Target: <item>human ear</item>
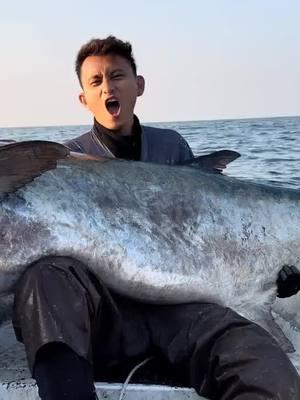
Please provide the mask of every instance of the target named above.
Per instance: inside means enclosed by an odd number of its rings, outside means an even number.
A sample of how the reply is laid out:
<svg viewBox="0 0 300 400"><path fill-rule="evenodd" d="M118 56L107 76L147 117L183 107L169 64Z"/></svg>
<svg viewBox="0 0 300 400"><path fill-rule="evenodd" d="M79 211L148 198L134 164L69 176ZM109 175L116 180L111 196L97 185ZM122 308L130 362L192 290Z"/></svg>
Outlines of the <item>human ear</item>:
<svg viewBox="0 0 300 400"><path fill-rule="evenodd" d="M83 106L89 110L85 96L83 92L81 92L78 97L80 102Z"/></svg>
<svg viewBox="0 0 300 400"><path fill-rule="evenodd" d="M144 92L145 86L145 80L143 76L139 75L137 77L137 96L141 96Z"/></svg>

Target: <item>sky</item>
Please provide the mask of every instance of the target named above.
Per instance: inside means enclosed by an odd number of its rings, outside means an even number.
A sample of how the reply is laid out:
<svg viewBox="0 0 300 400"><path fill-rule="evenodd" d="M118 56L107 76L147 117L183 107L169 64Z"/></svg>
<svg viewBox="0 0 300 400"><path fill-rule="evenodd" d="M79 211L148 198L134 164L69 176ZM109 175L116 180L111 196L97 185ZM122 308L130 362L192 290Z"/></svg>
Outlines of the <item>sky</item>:
<svg viewBox="0 0 300 400"><path fill-rule="evenodd" d="M74 71L75 57L81 45L94 37L103 38L110 34L131 42L138 67L138 72L146 78L146 89L144 95L137 101L136 112L142 122L177 121L300 115L300 4L299 0L115 0L108 1L95 0L0 0L0 127L67 125L90 124L93 117L79 104L78 97L80 90Z"/></svg>

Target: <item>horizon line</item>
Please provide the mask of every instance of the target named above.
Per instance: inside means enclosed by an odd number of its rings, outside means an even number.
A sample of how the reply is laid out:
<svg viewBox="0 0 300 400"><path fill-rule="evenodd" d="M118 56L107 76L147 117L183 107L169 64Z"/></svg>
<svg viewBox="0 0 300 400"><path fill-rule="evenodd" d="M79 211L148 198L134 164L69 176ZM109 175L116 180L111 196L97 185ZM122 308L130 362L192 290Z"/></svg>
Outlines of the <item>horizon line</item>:
<svg viewBox="0 0 300 400"><path fill-rule="evenodd" d="M156 124L167 124L182 123L205 122L221 121L244 120L249 120L270 119L293 118L299 118L300 115L282 115L278 116L270 116L248 117L226 118L204 119L181 120L165 121L160 121L142 122L141 124L147 125ZM61 125L57 124L49 125L36 125L14 126L0 126L0 129L22 129L27 128L25 129L36 128L46 128L65 127L88 126L94 125L92 121L90 124L85 123L81 124L69 124Z"/></svg>

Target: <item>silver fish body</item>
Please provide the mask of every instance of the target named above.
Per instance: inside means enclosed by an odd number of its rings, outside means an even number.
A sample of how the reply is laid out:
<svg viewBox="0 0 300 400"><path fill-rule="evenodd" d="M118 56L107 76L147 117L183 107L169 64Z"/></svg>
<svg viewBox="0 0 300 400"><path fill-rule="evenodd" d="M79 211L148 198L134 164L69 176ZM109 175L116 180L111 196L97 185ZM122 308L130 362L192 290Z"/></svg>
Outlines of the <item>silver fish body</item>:
<svg viewBox="0 0 300 400"><path fill-rule="evenodd" d="M264 326L271 331L276 330L270 321L270 307L276 296L276 278L281 267L286 264L300 266L300 191L259 185L205 172L197 168L159 165L145 163L113 160L104 162L92 161L60 161L56 169L45 173L29 184L3 198L0 204L0 294L9 293L24 269L34 261L46 255L58 255L71 256L83 262L109 287L121 293L140 300L164 304L203 301L215 302L230 307Z"/></svg>

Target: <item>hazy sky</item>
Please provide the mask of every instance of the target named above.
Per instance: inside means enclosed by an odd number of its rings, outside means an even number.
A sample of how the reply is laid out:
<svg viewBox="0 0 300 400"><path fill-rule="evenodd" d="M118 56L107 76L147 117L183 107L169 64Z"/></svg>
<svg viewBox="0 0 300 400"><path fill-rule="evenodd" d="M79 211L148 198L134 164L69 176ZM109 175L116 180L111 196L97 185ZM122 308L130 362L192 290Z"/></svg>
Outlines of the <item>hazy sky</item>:
<svg viewBox="0 0 300 400"><path fill-rule="evenodd" d="M136 111L142 121L168 121L273 116L300 115L299 89L300 83L300 0L157 0L80 0L0 0L0 88L0 126L25 126L83 124L91 122L91 116L82 108L77 99L79 88L74 71L74 59L80 46L93 37L102 37L113 34L132 43L139 71L146 79L146 90L143 97L139 99Z"/></svg>

